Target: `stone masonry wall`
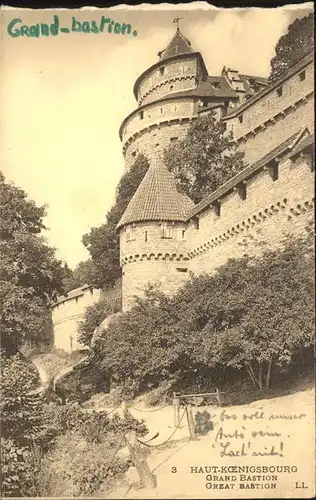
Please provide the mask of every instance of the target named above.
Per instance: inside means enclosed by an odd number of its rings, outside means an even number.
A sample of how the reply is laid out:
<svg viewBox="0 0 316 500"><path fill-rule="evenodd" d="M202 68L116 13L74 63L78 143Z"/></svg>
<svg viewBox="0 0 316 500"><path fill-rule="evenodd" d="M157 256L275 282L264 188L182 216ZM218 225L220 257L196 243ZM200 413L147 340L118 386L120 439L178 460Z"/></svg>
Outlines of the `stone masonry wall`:
<svg viewBox="0 0 316 500"><path fill-rule="evenodd" d="M314 130L313 116L314 104L313 96L310 96L306 102L301 102L296 109L292 108L287 111L285 115L279 115L276 119L275 123L270 123L267 127L263 128L247 140L239 141L238 150L245 152L245 161L250 164L252 164L277 146L288 137L295 133L300 127L304 128L307 127L312 134Z"/></svg>
<svg viewBox="0 0 316 500"><path fill-rule="evenodd" d="M176 292L187 277L188 261L186 260L167 257L166 259L159 258L157 259L153 255L148 257L144 257L143 260L129 263L123 266L122 270L123 274L123 311L127 310L134 302L134 296L142 297L144 290L149 283L154 284L158 284L160 290L167 294L171 294Z"/></svg>
<svg viewBox="0 0 316 500"><path fill-rule="evenodd" d="M300 157L293 161L286 159L279 166L279 180L273 181L268 171L261 171L247 182L247 199L242 200L237 192L232 192L221 198L221 209L220 216L216 216L213 209L209 209L200 214L199 225L199 230L195 229L194 224L190 223L187 233L190 259L190 270L197 274L204 271L211 272L231 258L237 258L246 253L255 255L261 252L264 248L275 247L280 244L286 234L297 236L304 234L304 230L313 215L314 177L311 167L311 157Z"/></svg>
<svg viewBox="0 0 316 500"><path fill-rule="evenodd" d="M160 125L153 126L137 136L127 147L125 153L125 167L128 171L139 153L142 153L150 160L158 154L162 155L165 148L169 146L172 141L184 139L190 123L189 119L179 121L178 119L169 122L165 122Z"/></svg>
<svg viewBox="0 0 316 500"><path fill-rule="evenodd" d="M138 104L141 105L154 101L170 93L170 85L174 85L174 91L193 89L197 86L195 80L198 70L197 61L196 57L188 56L171 61L161 62L160 66L156 66L143 78L138 90ZM160 68L164 67L164 74L160 74Z"/></svg>
<svg viewBox="0 0 316 500"><path fill-rule="evenodd" d="M241 107L231 117L227 116L224 120L227 124L227 131L232 130L235 138L239 144L239 150L245 151L245 158L247 162L252 163L262 157L301 127L313 124L314 106L313 92L314 88L314 70L312 60L279 85L270 87Z"/></svg>
<svg viewBox="0 0 316 500"><path fill-rule="evenodd" d="M53 306L52 311L52 317L54 332L54 344L55 348L64 350L68 352L82 348L82 345L77 341L79 323L82 319L86 308L96 302L100 296L100 290L93 289L91 292L90 289L85 289L83 294L76 297L65 300L56 305Z"/></svg>
<svg viewBox="0 0 316 500"><path fill-rule="evenodd" d="M123 310L129 307L133 301L133 296L136 295L140 296L148 283L160 283L162 290L167 293L173 293L187 277L186 270L189 262L185 259L187 255L187 249L186 224L182 223L169 223L172 230L172 238L162 238L161 223L157 222L144 222L142 223L134 224L134 238L131 242L126 239L127 231L126 227L121 230L120 235L120 258L122 267L123 279Z"/></svg>
<svg viewBox="0 0 316 500"><path fill-rule="evenodd" d="M154 103L147 107L142 111L143 115L139 113L133 114L127 121L124 126L122 138L124 143L132 137L136 133L140 132L144 129L160 122L177 118L183 118L192 116L196 111L196 107L193 98L184 98L178 99L177 98Z"/></svg>

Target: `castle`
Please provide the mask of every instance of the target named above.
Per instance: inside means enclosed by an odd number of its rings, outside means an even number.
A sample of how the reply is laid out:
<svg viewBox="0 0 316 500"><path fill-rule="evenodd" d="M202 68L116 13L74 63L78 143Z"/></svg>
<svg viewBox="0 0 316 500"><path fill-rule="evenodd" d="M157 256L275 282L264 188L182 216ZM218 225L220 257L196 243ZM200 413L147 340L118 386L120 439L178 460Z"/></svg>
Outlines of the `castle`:
<svg viewBox="0 0 316 500"><path fill-rule="evenodd" d="M313 184L314 69L312 54L301 60L272 85L264 78L241 74L236 70L224 67L220 76L209 76L201 53L193 51L190 43L178 29L165 50L158 54L159 60L138 77L133 88L138 107L127 116L120 127L126 170L130 168L139 152L149 159L150 167L117 226L120 238L120 261L122 269L122 285L119 281L114 288L102 294L121 304L124 311L133 304L136 296L141 296L148 283L159 283L161 292L174 293L191 273L212 272L230 258L259 253L267 245L275 248L287 233L302 234L313 212L314 195ZM245 153L246 168L196 205L186 196L178 192L173 176L165 167L163 161L164 149L171 143L184 138L192 121L202 114L211 112L226 125L226 131L232 131L239 150ZM52 308L53 316L55 346L70 351L81 347L77 340L78 323L83 317L86 307L99 299L101 292L85 286L59 298Z"/></svg>
<svg viewBox="0 0 316 500"><path fill-rule="evenodd" d="M174 293L190 273L212 272L229 258L243 255L246 248L248 254L261 252L264 245L277 246L288 233L296 235L303 233L313 208L313 55L307 56L290 69L277 81L271 84L264 78L240 74L237 70L224 67L220 76L210 76L200 53L195 51L178 27L168 46L158 54L159 60L138 77L134 86L134 94L139 106L127 116L120 127L126 170L130 169L137 154L142 153L149 159L150 167L117 226L120 237L120 259L122 270L122 306L124 311L133 304L136 296L141 296L148 282L159 283L161 292ZM226 131L232 131L239 150L245 153L246 168L196 205L188 197L177 190L174 178L163 163L163 151L170 143L184 138L192 121L202 114L212 112L226 124Z"/></svg>

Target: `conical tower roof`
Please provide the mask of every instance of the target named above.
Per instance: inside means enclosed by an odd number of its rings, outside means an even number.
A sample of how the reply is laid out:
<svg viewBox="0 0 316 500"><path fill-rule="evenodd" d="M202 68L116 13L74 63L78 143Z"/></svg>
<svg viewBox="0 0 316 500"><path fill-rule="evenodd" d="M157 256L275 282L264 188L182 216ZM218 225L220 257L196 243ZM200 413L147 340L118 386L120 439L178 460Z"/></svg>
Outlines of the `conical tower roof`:
<svg viewBox="0 0 316 500"><path fill-rule="evenodd" d="M194 204L192 200L185 194L179 192L176 186L176 182L172 173L168 171L161 161L155 161L149 168L142 181L130 202L117 226L117 229L129 224L144 221L185 221L189 210L193 208Z"/></svg>
<svg viewBox="0 0 316 500"><path fill-rule="evenodd" d="M172 39L169 43L165 50L161 52L160 61L176 55L190 53L194 52L191 47L191 43L185 38L178 27Z"/></svg>

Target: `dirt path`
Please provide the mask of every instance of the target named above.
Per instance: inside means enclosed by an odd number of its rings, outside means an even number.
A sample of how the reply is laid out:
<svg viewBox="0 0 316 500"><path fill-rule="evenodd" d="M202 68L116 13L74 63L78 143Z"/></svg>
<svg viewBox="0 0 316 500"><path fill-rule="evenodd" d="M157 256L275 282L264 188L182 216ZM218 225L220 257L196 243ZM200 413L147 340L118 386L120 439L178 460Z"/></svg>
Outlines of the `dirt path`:
<svg viewBox="0 0 316 500"><path fill-rule="evenodd" d="M215 428L206 436L200 437L198 441L190 441L186 419L165 447L152 448L148 460L150 468L157 476L157 488L153 490L134 488L139 479L135 467L130 468L120 485L113 491L102 494L108 499L139 498L264 498L312 498L315 492L315 445L314 391L309 390L286 396L268 400L261 400L247 405L223 408L208 408ZM144 418L151 435L159 430L159 437L150 443L157 446L165 441L174 431L172 407L168 406L158 411L150 412L148 408L129 409L136 418ZM228 466L243 467L248 466L273 467L266 472L259 469L247 472L237 468L230 472L226 468L221 472L220 468ZM285 470L277 470L275 466L286 466ZM208 465L219 469L205 469Z"/></svg>

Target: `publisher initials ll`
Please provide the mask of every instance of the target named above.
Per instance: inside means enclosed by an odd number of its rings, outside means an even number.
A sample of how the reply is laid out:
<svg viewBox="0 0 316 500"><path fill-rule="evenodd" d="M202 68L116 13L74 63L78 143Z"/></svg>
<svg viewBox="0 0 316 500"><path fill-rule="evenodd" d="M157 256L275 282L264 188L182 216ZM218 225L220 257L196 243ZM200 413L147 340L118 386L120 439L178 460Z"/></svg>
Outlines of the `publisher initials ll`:
<svg viewBox="0 0 316 500"><path fill-rule="evenodd" d="M295 489L306 489L309 487L307 486L306 486L304 482L296 482L295 485Z"/></svg>

